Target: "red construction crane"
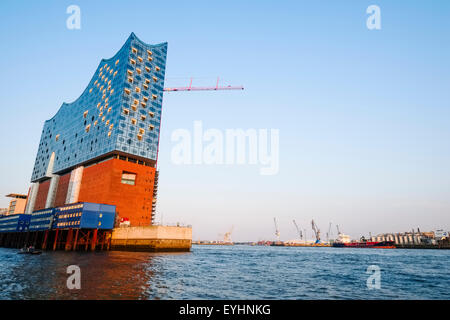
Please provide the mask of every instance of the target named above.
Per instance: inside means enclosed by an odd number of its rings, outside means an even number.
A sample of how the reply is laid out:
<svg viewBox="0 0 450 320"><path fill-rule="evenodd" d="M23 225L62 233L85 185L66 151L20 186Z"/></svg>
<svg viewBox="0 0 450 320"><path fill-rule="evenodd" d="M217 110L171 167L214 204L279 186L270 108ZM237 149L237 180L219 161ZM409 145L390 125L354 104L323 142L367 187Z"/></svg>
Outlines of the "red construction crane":
<svg viewBox="0 0 450 320"><path fill-rule="evenodd" d="M216 86L214 87L194 87L192 86L193 78L192 79L191 77L189 86L185 87L164 88L163 91L167 92L180 91L203 91L224 90L244 90L244 86L219 86L219 78L217 78Z"/></svg>

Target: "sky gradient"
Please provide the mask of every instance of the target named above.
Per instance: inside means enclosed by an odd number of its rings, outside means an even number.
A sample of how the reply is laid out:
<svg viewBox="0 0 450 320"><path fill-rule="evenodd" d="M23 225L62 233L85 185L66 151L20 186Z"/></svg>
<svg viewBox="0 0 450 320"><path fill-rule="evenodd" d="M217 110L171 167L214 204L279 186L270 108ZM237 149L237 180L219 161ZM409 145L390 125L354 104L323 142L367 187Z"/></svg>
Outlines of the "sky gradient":
<svg viewBox="0 0 450 320"><path fill-rule="evenodd" d="M198 78L198 83L215 85L215 77L220 76L227 84L244 85L245 91L168 93L164 95L159 162L160 173L157 220L166 223L180 222L193 225L193 238L215 240L234 225L233 241L274 239L273 217L277 217L282 240L296 237L293 219L312 237L310 222L313 218L325 234L329 223L339 224L341 231L356 238L363 234L407 231L419 227L423 230L450 229L450 42L450 1L225 1L135 1L129 4L123 1L0 1L0 39L2 46L0 57L0 102L1 108L0 207L6 207L9 201L4 194L27 192L44 121L52 117L63 103L75 100L83 91L101 59L112 57L120 48L132 31L146 43L169 42L165 86L186 85L191 77ZM280 172L273 176L259 176L259 167L250 165L174 165L171 161L171 132L181 128L193 130L194 120L201 120L205 129L280 129ZM66 29L66 9L71 3L81 7L81 30ZM382 30L368 30L366 8L374 3L381 8Z"/></svg>

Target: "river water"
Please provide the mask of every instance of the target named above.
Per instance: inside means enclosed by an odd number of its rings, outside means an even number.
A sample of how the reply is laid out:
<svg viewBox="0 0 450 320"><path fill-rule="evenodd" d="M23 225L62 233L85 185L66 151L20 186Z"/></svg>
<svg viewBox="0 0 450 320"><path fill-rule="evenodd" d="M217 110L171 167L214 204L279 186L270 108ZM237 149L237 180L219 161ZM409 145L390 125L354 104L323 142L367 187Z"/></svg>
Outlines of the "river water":
<svg viewBox="0 0 450 320"><path fill-rule="evenodd" d="M41 255L18 255L17 250L0 248L0 299L446 299L450 299L450 250L359 249L333 248L269 247L236 245L232 246L194 246L189 253L98 252L94 253L74 252L45 252ZM67 289L68 276L67 267L71 265L79 266L81 274L81 289Z"/></svg>

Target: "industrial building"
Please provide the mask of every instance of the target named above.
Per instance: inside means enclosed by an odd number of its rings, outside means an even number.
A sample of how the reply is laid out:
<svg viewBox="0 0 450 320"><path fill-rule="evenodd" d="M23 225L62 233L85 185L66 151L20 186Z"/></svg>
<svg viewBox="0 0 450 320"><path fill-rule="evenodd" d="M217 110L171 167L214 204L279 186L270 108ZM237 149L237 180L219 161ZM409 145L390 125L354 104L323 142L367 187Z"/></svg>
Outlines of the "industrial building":
<svg viewBox="0 0 450 320"><path fill-rule="evenodd" d="M46 121L43 128L33 171L25 213L30 214L36 211L81 202L102 203L116 206L117 219L129 221L131 226L150 226L154 220L158 176L157 161L167 48L167 43L152 45L144 43L132 33L120 50L111 58L102 60L85 90L77 100L62 105L54 117Z"/></svg>
<svg viewBox="0 0 450 320"><path fill-rule="evenodd" d="M27 195L19 194L9 194L5 197L13 198L10 202L9 206L4 215L22 214L25 212L25 208L27 200Z"/></svg>
<svg viewBox="0 0 450 320"><path fill-rule="evenodd" d="M108 249L111 243L111 230L114 226L115 216L115 206L91 203L78 203L66 206L36 211L31 214L17 214L0 217L0 246L21 248L22 246L31 246L46 250L50 245L53 250L64 249L67 251L80 249L80 246L86 250L95 250L99 247L102 249Z"/></svg>
<svg viewBox="0 0 450 320"><path fill-rule="evenodd" d="M442 232L442 230L438 230L429 232L422 232L418 229L417 231L412 230L411 232L393 233L386 233L375 236L370 237L369 241L393 241L397 247L424 246L434 246L439 244L443 240L448 237L448 232Z"/></svg>

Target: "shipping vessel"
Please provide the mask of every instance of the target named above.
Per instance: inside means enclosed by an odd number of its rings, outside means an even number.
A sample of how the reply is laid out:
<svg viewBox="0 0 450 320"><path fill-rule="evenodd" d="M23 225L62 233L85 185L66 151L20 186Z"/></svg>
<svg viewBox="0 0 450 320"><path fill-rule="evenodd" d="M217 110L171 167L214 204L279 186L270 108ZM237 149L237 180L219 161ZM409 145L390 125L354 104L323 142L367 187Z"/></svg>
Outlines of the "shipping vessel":
<svg viewBox="0 0 450 320"><path fill-rule="evenodd" d="M333 247L347 248L368 248L387 249L391 249L396 248L395 243L394 241L379 241L381 242L373 241L361 241L359 242L350 242L346 243L342 242L335 242L333 243Z"/></svg>

